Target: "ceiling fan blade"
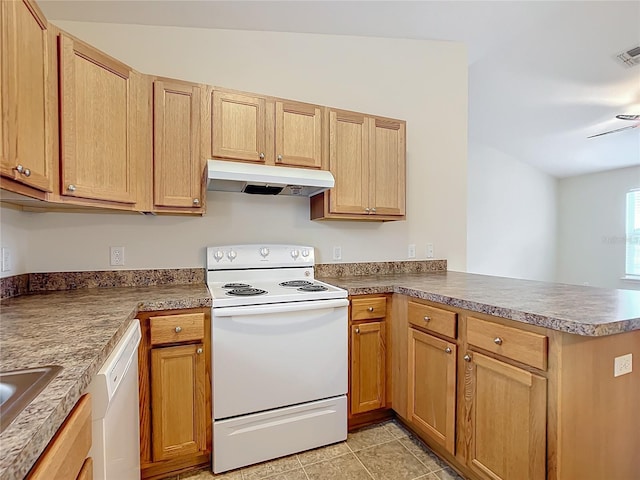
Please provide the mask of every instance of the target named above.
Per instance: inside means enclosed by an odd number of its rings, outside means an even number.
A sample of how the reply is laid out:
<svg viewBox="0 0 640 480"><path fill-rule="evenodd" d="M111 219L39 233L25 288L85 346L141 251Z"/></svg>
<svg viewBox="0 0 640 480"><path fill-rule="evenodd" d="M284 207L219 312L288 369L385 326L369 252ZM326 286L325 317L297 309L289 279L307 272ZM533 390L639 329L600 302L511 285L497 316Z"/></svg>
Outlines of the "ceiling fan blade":
<svg viewBox="0 0 640 480"><path fill-rule="evenodd" d="M634 125L621 128L601 133L594 135L586 137L588 138L593 138L618 132L635 128L637 128L640 124L636 124L638 125Z"/></svg>

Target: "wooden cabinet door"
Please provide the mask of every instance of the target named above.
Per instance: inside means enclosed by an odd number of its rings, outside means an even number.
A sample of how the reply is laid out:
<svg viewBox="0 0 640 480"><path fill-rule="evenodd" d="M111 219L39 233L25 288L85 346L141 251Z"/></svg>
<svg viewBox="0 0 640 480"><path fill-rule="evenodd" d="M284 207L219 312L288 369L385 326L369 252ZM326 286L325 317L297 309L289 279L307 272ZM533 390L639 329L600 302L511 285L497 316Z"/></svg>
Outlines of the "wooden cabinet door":
<svg viewBox="0 0 640 480"><path fill-rule="evenodd" d="M203 344L194 344L151 349L151 367L152 443L153 461L167 460L183 455L188 455L206 450L206 438L207 418L205 394L205 356Z"/></svg>
<svg viewBox="0 0 640 480"><path fill-rule="evenodd" d="M405 142L405 122L396 121L373 117L369 119L369 156L370 164L369 189L370 193L369 202L372 214L383 215L405 215L405 197L406 189L405 172L406 166L405 153L406 149Z"/></svg>
<svg viewBox="0 0 640 480"><path fill-rule="evenodd" d="M155 80L154 85L154 200L155 206L197 208L203 205L203 171L205 162L200 149L201 127L201 86L161 80Z"/></svg>
<svg viewBox="0 0 640 480"><path fill-rule="evenodd" d="M385 341L385 321L374 322L351 325L351 413L356 414L385 407L386 354Z"/></svg>
<svg viewBox="0 0 640 480"><path fill-rule="evenodd" d="M330 213L342 213L367 215L369 211L369 163L368 159L369 149L369 132L367 128L367 118L363 115L357 113L329 110L329 169L335 178L335 187L329 191L329 207Z"/></svg>
<svg viewBox="0 0 640 480"><path fill-rule="evenodd" d="M408 392L408 411L409 419L427 433L438 443L447 449L451 454L455 454L455 420L456 398L456 344L445 341L414 329L409 329Z"/></svg>
<svg viewBox="0 0 640 480"><path fill-rule="evenodd" d="M266 121L266 100L261 97L215 90L212 94L212 155L216 157L264 163L267 152Z"/></svg>
<svg viewBox="0 0 640 480"><path fill-rule="evenodd" d="M293 102L275 101L275 142L276 164L320 169L322 165L322 111L319 106Z"/></svg>
<svg viewBox="0 0 640 480"><path fill-rule="evenodd" d="M62 181L61 194L83 198L125 203L135 203L135 170L130 153L131 142L130 107L131 88L130 83L131 69L95 49L61 33L60 38L61 140L61 175Z"/></svg>
<svg viewBox="0 0 640 480"><path fill-rule="evenodd" d="M471 360L467 365L465 384L469 390L465 396L469 402L467 406L467 431L471 432L470 449L467 459L470 468L485 478L496 480L545 480L546 471L546 379L527 371L478 353L469 353Z"/></svg>
<svg viewBox="0 0 640 480"><path fill-rule="evenodd" d="M1 44L0 103L2 111L2 124L0 128L0 173L6 176L42 191L51 192L53 184L52 163L53 157L51 122L56 119L50 91L51 87L49 67L49 44L46 19L35 4L29 0L3 2L0 6Z"/></svg>

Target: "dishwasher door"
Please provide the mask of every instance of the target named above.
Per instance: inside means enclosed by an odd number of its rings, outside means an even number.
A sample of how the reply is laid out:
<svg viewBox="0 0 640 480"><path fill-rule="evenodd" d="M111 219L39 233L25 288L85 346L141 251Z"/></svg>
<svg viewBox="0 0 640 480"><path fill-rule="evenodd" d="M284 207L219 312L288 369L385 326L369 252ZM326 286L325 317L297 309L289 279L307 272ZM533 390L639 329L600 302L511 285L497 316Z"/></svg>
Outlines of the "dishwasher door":
<svg viewBox="0 0 640 480"><path fill-rule="evenodd" d="M93 480L140 480L139 402L138 398L138 347L141 335L139 322L136 318L92 382L87 391L92 394L92 447L89 455L94 459Z"/></svg>

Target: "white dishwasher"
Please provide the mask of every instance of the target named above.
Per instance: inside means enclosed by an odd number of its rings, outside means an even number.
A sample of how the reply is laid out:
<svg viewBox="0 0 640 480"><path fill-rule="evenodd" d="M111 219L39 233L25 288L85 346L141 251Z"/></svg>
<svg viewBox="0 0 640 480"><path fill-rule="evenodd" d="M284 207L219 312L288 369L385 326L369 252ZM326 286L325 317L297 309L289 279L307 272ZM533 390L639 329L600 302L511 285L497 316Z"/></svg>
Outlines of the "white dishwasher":
<svg viewBox="0 0 640 480"><path fill-rule="evenodd" d="M140 480L140 459L138 381L138 348L141 337L139 320L135 319L93 380L87 390L92 396L92 446L90 454L94 461L93 478L97 480Z"/></svg>

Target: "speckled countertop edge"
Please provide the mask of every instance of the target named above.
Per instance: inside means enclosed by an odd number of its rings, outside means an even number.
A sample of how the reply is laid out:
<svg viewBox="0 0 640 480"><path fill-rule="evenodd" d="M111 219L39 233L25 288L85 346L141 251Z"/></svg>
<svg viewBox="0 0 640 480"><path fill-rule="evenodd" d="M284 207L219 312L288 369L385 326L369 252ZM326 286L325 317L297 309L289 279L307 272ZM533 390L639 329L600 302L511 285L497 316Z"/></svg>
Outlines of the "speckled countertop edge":
<svg viewBox="0 0 640 480"><path fill-rule="evenodd" d="M450 271L434 273L381 275L342 277L323 277L318 279L347 290L350 295L396 293L481 313L500 317L553 330L584 336L606 336L640 329L640 291L626 290L614 290L489 276Z"/></svg>
<svg viewBox="0 0 640 480"><path fill-rule="evenodd" d="M48 365L60 365L64 368L0 435L0 477L4 480L23 479L121 338L138 312L174 309L211 307L211 299L205 284L133 288L93 289L22 296L2 301L0 323L0 371Z"/></svg>

